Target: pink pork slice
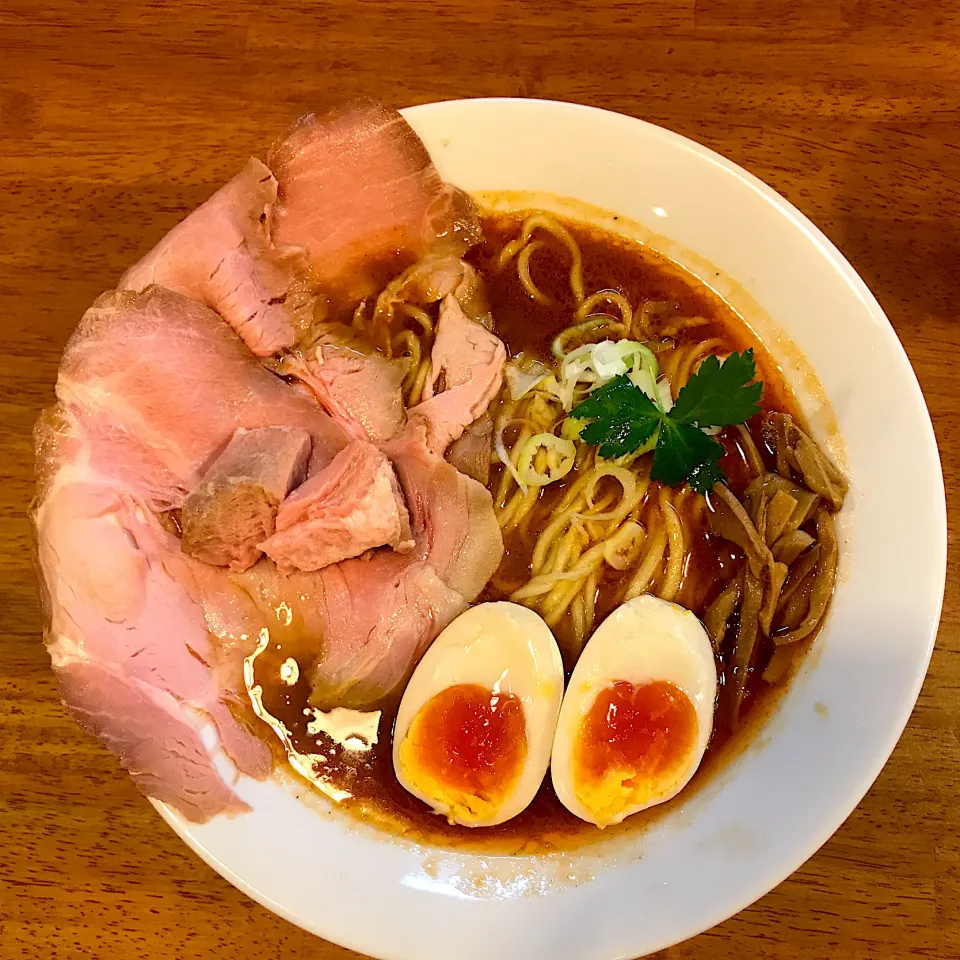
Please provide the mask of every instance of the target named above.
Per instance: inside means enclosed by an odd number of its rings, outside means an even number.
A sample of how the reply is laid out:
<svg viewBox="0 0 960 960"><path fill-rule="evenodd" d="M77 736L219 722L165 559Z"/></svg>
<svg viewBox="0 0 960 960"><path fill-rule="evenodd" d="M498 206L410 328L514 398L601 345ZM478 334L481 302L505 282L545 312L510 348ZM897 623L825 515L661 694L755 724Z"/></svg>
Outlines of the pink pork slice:
<svg viewBox="0 0 960 960"><path fill-rule="evenodd" d="M494 424L492 416L488 410L464 430L462 435L451 443L445 458L460 472L486 486L489 482L491 467Z"/></svg>
<svg viewBox="0 0 960 960"><path fill-rule="evenodd" d="M118 755L144 793L174 804L193 820L246 808L221 765L221 749L242 772L262 778L270 769L270 752L228 708L243 691L237 675L249 638L277 616L261 605L268 583L314 625L323 647L313 698L363 705L395 690L440 629L472 600L498 564L503 548L488 493L423 447L421 422L415 452L400 445L389 451L410 506L416 544L408 555L389 550L286 576L265 560L246 572L230 573L182 554L178 540L158 524L153 511L182 507L238 429L284 426L308 432L312 445L308 475L319 474L354 437L324 412L312 396L272 375L255 359L294 345L309 319L319 282L328 295L362 296L375 290L385 270L434 252L461 253L479 238L478 221L467 197L441 182L421 142L396 112L360 103L320 121L306 117L271 155L277 177L255 161L175 230L122 279L125 289L104 294L86 313L66 347L57 382L58 407L41 421L37 441L42 498L35 517L49 613L48 646L67 706Z"/></svg>
<svg viewBox="0 0 960 960"><path fill-rule="evenodd" d="M353 437L378 442L389 440L403 428L406 417L401 388L406 369L401 363L374 353L364 354L350 348L331 344L320 344L314 358L292 355L286 359L284 370L301 380L314 394L326 412L331 416Z"/></svg>
<svg viewBox="0 0 960 960"><path fill-rule="evenodd" d="M303 481L311 447L310 434L305 430L282 425L236 430L225 449L206 472L198 488L189 496L182 509L182 551L203 562L237 571L248 569L262 555L259 544L274 532L278 508L289 492Z"/></svg>
<svg viewBox="0 0 960 960"><path fill-rule="evenodd" d="M400 689L427 647L442 629L475 600L501 561L504 546L489 491L426 449L417 424L411 424L398 439L385 448L394 464L409 510L417 546L405 557L385 550L368 561L351 560L322 571L325 598L322 654L313 671L311 700L316 706L344 701L360 708L388 697Z"/></svg>
<svg viewBox="0 0 960 960"><path fill-rule="evenodd" d="M425 650L447 624L474 601L500 563L504 545L488 490L425 448L422 424L410 423L401 436L383 448L394 464L409 510L415 545L406 555L388 549L327 566L315 573L298 571L283 575L274 564L263 562L235 577L266 618L285 603L302 634L316 639L320 655L311 672L311 703L321 707L340 706L367 709L397 693Z"/></svg>
<svg viewBox="0 0 960 960"><path fill-rule="evenodd" d="M409 416L421 422L426 427L426 443L430 450L441 455L453 441L459 438L467 427L484 414L501 387L506 355L504 343L480 323L467 317L459 300L451 294L442 300L436 336L431 355L431 374L424 391L424 400L409 411Z"/></svg>
<svg viewBox="0 0 960 960"><path fill-rule="evenodd" d="M308 267L302 251L294 247L273 244L270 234L273 207L277 200L277 182L270 170L260 161L252 158L242 171L165 236L152 251L122 276L118 288L139 291L155 283L201 302L218 312L257 356L264 357L291 346L312 320L314 299L307 280Z"/></svg>
<svg viewBox="0 0 960 960"><path fill-rule="evenodd" d="M208 307L164 288L152 285L141 293L115 291L102 295L84 316L67 344L58 374L57 395L88 448L91 459L100 471L133 488L156 510L179 507L200 482L209 465L238 429L278 425L305 429L312 438L310 471L324 467L349 440L342 427L324 412L315 399L266 370L225 322Z"/></svg>
<svg viewBox="0 0 960 960"><path fill-rule="evenodd" d="M400 552L408 552L413 546L408 513L391 463L372 443L357 440L341 451L328 466L293 492L281 505L276 518L276 532L259 546L285 573L295 569L314 571L381 546L389 546Z"/></svg>
<svg viewBox="0 0 960 960"><path fill-rule="evenodd" d="M279 183L279 206L275 211L273 236L277 242L305 248L314 277L327 294L354 301L377 291L389 269L415 262L438 244L458 255L479 239L479 224L468 197L442 182L422 142L397 111L366 100L348 104L322 117L308 115L300 119L268 155L268 162Z"/></svg>
<svg viewBox="0 0 960 960"><path fill-rule="evenodd" d="M148 795L173 804L190 819L203 821L219 813L245 810L246 806L214 765L215 752L222 747L240 770L261 779L271 771L269 748L242 725L227 706L234 694L220 689L215 679L218 658L202 609L169 572L167 560L176 561L172 539L131 492L114 488L85 461L81 444L71 445L75 460L38 463L46 494L36 513L39 559L49 600L48 648L65 703L84 728L100 737L118 756L139 787ZM57 445L38 435L41 460ZM201 735L207 720L214 722L213 740ZM49 430L52 417L38 426L40 435Z"/></svg>

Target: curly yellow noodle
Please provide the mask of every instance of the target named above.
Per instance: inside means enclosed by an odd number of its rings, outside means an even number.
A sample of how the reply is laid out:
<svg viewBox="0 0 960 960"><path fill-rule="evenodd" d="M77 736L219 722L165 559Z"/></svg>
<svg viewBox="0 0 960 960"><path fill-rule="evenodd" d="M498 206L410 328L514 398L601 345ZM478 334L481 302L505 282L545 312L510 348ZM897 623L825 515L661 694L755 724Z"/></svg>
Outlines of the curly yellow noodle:
<svg viewBox="0 0 960 960"><path fill-rule="evenodd" d="M571 254L570 286L575 302L579 305L584 299L584 291L582 273L582 258L578 244L566 228L551 216L543 213L536 213L525 220L519 236L503 247L497 261L497 269L501 270L528 245L534 232L538 229L546 231L562 242Z"/></svg>
<svg viewBox="0 0 960 960"><path fill-rule="evenodd" d="M654 332L663 326L663 319L674 312L676 305L674 301L661 301L647 300L642 303L635 315L635 321L634 325L637 338L643 340L653 336ZM673 320L672 316L668 316L667 320Z"/></svg>
<svg viewBox="0 0 960 960"><path fill-rule="evenodd" d="M495 511L502 530L510 523L512 518L526 497L527 493L523 490L517 488L505 498L505 499L499 506L495 505Z"/></svg>
<svg viewBox="0 0 960 960"><path fill-rule="evenodd" d="M432 336L434 329L434 323L433 319L427 311L413 304L401 303L397 305L400 313L407 318L414 320L421 328L425 336Z"/></svg>
<svg viewBox="0 0 960 960"><path fill-rule="evenodd" d="M554 592L559 589L562 593L570 592L570 599L581 588L584 580L600 567L603 560L603 543L595 545L578 557L575 569L571 572L575 573L576 577L558 579ZM548 609L553 603L549 599L544 608Z"/></svg>
<svg viewBox="0 0 960 960"><path fill-rule="evenodd" d="M636 571L633 577L628 583L623 595L625 600L632 599L645 593L659 570L667 547L667 534L665 524L659 517L652 529L648 527L648 535L644 543Z"/></svg>
<svg viewBox="0 0 960 960"><path fill-rule="evenodd" d="M505 511L501 520L502 531L507 532L517 527L530 513L537 504L539 497L539 488L533 487L528 489L525 493L518 491L519 495L514 497L511 502L512 507L509 511Z"/></svg>
<svg viewBox="0 0 960 960"><path fill-rule="evenodd" d="M568 533L558 542L555 552L546 568L546 572L556 572L568 570L572 562L578 559L581 554L584 536L578 527L572 527Z"/></svg>
<svg viewBox="0 0 960 960"><path fill-rule="evenodd" d="M555 545L570 523L569 513L564 512L557 515L546 526L538 539L532 556L531 567L535 575L545 570L548 556Z"/></svg>
<svg viewBox="0 0 960 960"><path fill-rule="evenodd" d="M591 630L595 619L595 606L599 579L599 575L596 571L589 576L583 589L583 593L585 609L585 620L587 630Z"/></svg>
<svg viewBox="0 0 960 960"><path fill-rule="evenodd" d="M658 359L661 373L667 377L670 383L675 398L677 391L676 382L678 365L684 360L685 347L676 344L674 347L664 354L659 354Z"/></svg>
<svg viewBox="0 0 960 960"><path fill-rule="evenodd" d="M578 581L582 581L585 575L584 571L578 568L569 572L546 574L535 577L518 587L514 588L511 594L511 601L522 602L545 595L551 591L557 584Z"/></svg>
<svg viewBox="0 0 960 960"><path fill-rule="evenodd" d="M659 332L661 336L670 337L675 337L677 333L709 324L712 322L710 318L699 316L677 318L671 322L661 325Z"/></svg>
<svg viewBox="0 0 960 960"><path fill-rule="evenodd" d="M594 569L602 558L602 552L594 548L580 557L582 542L576 537L577 531L573 528L564 538L554 545L551 558L553 562L546 563L546 571L532 578L528 583L513 593L512 599L520 600L549 593L554 595L558 588L563 592L571 588L571 596L576 593L583 581ZM550 570L552 565L566 568L572 559L577 561L575 569ZM549 605L549 597L544 606L545 610Z"/></svg>
<svg viewBox="0 0 960 960"><path fill-rule="evenodd" d="M659 502L665 525L668 541L668 559L664 573L663 581L658 591L659 598L670 601L675 598L681 582L686 551L683 528L679 513L679 508L685 498L682 490L673 503L668 488L664 487L660 490Z"/></svg>
<svg viewBox="0 0 960 960"><path fill-rule="evenodd" d="M585 530L587 540L606 539L607 528L589 520L590 514L578 512L579 503L574 503L565 509L558 511L537 540L531 563L532 573L537 574L557 568L558 561L555 546L565 530L575 531L578 539L583 539Z"/></svg>
<svg viewBox="0 0 960 960"><path fill-rule="evenodd" d="M599 460L595 466L571 486L537 540L531 563L532 579L513 594L512 600L534 602L549 625L555 625L570 608L575 642L579 645L592 628L595 614L595 596L606 545L626 516L636 512L650 482L647 468L641 477L621 465ZM608 475L620 485L620 495L605 494L599 501L594 499L599 482ZM583 535L576 525L583 524L590 548L581 556Z"/></svg>
<svg viewBox="0 0 960 960"><path fill-rule="evenodd" d="M431 362L429 356L423 358L417 370L407 401L408 406L412 407L421 402L426 382L429 377L431 369Z"/></svg>
<svg viewBox="0 0 960 960"><path fill-rule="evenodd" d="M569 508L576 502L580 500L592 476L592 470L588 470L587 472L582 474L573 484L569 486L564 496L556 508L556 512L561 512Z"/></svg>
<svg viewBox="0 0 960 960"><path fill-rule="evenodd" d="M621 337L630 337L633 321L633 311L626 297L614 290L603 290L591 295L582 301L576 311L575 318L577 322L583 321L592 314L601 303L610 303L615 304L620 313L621 323Z"/></svg>
<svg viewBox="0 0 960 960"><path fill-rule="evenodd" d="M579 649L582 645L588 629L586 618L586 611L583 593L582 592L574 599L571 609L571 620L575 644Z"/></svg>
<svg viewBox="0 0 960 960"><path fill-rule="evenodd" d="M678 367L676 376L677 381L674 385L675 392L679 392L680 388L686 384L700 362L710 354L723 350L725 345L722 340L714 338L687 347L682 363Z"/></svg>
<svg viewBox="0 0 960 960"><path fill-rule="evenodd" d="M540 602L540 613L549 626L555 627L567 610L577 595L581 587L582 578L578 577L575 581L557 583Z"/></svg>
<svg viewBox="0 0 960 960"><path fill-rule="evenodd" d="M410 330L404 330L393 338L391 342L394 355L409 358L409 366L402 382L402 389L406 400L416 380L422 357L422 347L420 339Z"/></svg>
<svg viewBox="0 0 960 960"><path fill-rule="evenodd" d="M707 510L707 503L705 497L696 493L692 509L692 517L695 524L703 526Z"/></svg>
<svg viewBox="0 0 960 960"><path fill-rule="evenodd" d="M605 538L607 531L607 526L605 521L597 521L587 520L584 525L587 532L592 540L599 540Z"/></svg>
<svg viewBox="0 0 960 960"><path fill-rule="evenodd" d="M554 301L537 287L530 274L530 256L544 245L541 241L530 241L520 252L517 258L517 268L520 281L525 290L535 301L544 305L550 305Z"/></svg>
<svg viewBox="0 0 960 960"><path fill-rule="evenodd" d="M555 627L567 611L570 605L582 589L582 581L576 581L569 584L558 584L541 604L541 614L549 626ZM599 567L603 555L591 561L594 567ZM588 572L592 573L593 569Z"/></svg>
<svg viewBox="0 0 960 960"><path fill-rule="evenodd" d="M574 555L574 549L579 556L580 534L578 528L566 527L559 536L554 539L539 569L531 567L531 572L534 577L543 576L551 576L550 585L559 581L551 575L555 572L566 573L570 572L563 562L565 558L569 558ZM577 578L564 576L559 579L575 579Z"/></svg>

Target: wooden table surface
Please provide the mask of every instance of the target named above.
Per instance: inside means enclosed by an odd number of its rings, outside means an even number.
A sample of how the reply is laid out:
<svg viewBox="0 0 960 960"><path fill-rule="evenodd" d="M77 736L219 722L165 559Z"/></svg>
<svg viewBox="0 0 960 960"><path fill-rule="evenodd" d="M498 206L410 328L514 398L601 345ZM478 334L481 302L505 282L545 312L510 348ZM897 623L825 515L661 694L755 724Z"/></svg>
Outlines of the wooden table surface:
<svg viewBox="0 0 960 960"><path fill-rule="evenodd" d="M82 312L142 252L301 113L359 93L399 105L468 96L517 95L580 101L643 117L707 144L756 174L798 206L834 240L880 299L914 364L933 416L952 505L960 493L960 6L931 0L593 0L549 0L515 5L491 0L324 2L3 0L0 13L0 631L0 957L7 960L96 958L170 960L337 960L356 955L309 936L247 899L190 853L143 800L106 750L80 732L61 706L42 644L26 513L32 493L30 428L39 410L51 400L59 353ZM670 958L960 958L960 740L960 600L956 524L950 529L951 564L939 641L917 709L893 757L858 810L812 860L757 904L706 934L661 954Z"/></svg>

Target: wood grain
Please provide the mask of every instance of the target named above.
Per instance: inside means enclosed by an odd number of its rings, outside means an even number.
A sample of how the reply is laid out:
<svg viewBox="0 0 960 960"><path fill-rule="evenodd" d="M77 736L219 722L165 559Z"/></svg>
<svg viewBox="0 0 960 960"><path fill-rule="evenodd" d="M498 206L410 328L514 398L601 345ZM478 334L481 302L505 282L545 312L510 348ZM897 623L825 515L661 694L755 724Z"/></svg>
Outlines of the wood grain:
<svg viewBox="0 0 960 960"><path fill-rule="evenodd" d="M143 801L106 751L79 731L60 705L42 645L26 512L32 493L30 428L37 413L50 400L59 353L82 311L128 264L301 112L363 93L400 105L464 96L515 95L577 100L643 117L701 141L757 174L802 209L838 244L880 299L911 357L933 415L952 508L960 490L960 6L927 0L678 0L506 3L495 0L301 2L5 0L0 9L0 527L0 956L5 960L276 958L339 960L353 955L301 932L245 898L188 852ZM671 959L740 956L801 960L960 956L960 575L956 523L950 525L950 571L939 642L917 709L891 760L859 809L813 859L762 901L706 934L661 954Z"/></svg>

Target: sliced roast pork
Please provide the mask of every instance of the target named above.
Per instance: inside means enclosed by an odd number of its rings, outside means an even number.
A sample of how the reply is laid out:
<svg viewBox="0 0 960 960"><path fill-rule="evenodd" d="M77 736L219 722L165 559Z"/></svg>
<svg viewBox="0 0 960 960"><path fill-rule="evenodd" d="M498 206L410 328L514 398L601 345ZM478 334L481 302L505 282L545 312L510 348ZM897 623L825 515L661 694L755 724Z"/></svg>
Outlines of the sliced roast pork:
<svg viewBox="0 0 960 960"><path fill-rule="evenodd" d="M344 707L364 710L376 706L392 695L408 677L420 655L445 626L469 606L462 595L447 585L418 550L406 556L386 549L368 558L350 559L313 573L296 571L284 576L273 563L261 562L245 573L233 575L267 617L275 609L291 609L301 632L315 640L320 654L311 671L311 703L320 708Z"/></svg>
<svg viewBox="0 0 960 960"><path fill-rule="evenodd" d="M490 493L479 483L464 474L429 449L421 423L415 421L408 425L401 437L384 448L394 464L410 513L411 525L420 548L441 579L470 602L477 597L502 559L503 544Z"/></svg>
<svg viewBox="0 0 960 960"><path fill-rule="evenodd" d="M347 560L312 573L297 571L285 576L273 564L262 562L234 579L247 590L266 617L283 603L302 623L301 630L316 639L320 654L312 670L312 702L319 707L344 706L366 709L390 697L405 682L422 653L448 623L474 601L501 561L503 546L489 491L425 448L423 428L415 423L384 449L393 462L408 506L415 546L405 555L392 550L377 550L370 557Z"/></svg>
<svg viewBox="0 0 960 960"><path fill-rule="evenodd" d="M400 552L407 552L415 545L411 535L409 517L391 463L372 443L356 440L341 451L330 464L293 492L282 504L276 517L276 532L261 544L262 549L284 572L295 569L314 571L345 559L358 556L375 547L388 546Z"/></svg>
<svg viewBox="0 0 960 960"><path fill-rule="evenodd" d="M214 764L217 752L224 749L239 770L259 778L267 775L271 765L269 750L231 712L215 678L217 659L202 609L166 570L167 534L133 493L116 488L81 459L63 464L47 483L47 494L36 515L39 538L39 560L50 599L49 650L66 704L84 727L102 738L119 757L145 794L173 803L190 818L202 821L220 812L246 809ZM207 723L213 735L202 734Z"/></svg>
<svg viewBox="0 0 960 960"><path fill-rule="evenodd" d="M122 277L118 288L140 291L155 283L201 302L220 313L256 356L265 357L292 346L312 320L314 299L307 277L308 268L302 249L273 243L270 235L273 209L277 199L277 182L270 170L259 160L251 159L243 170L162 239L158 245Z"/></svg>
<svg viewBox="0 0 960 960"><path fill-rule="evenodd" d="M489 491L425 449L413 427L389 448L410 512L417 547L406 557L383 551L366 561L357 559L322 571L324 590L324 630L320 633L322 654L313 670L311 700L317 705L340 703L362 707L391 696L406 680L422 654L441 630L476 598L501 561L503 546Z"/></svg>
<svg viewBox="0 0 960 960"><path fill-rule="evenodd" d="M378 298L377 307L382 310L403 302L424 305L437 302L447 295L454 293L463 281L465 272L472 269L460 258L448 253L436 253L427 255L405 271L385 289L384 296Z"/></svg>
<svg viewBox="0 0 960 960"><path fill-rule="evenodd" d="M458 439L452 442L447 452L446 458L457 470L485 485L489 482L492 460L494 420L488 411L470 425Z"/></svg>
<svg viewBox="0 0 960 960"><path fill-rule="evenodd" d="M427 446L433 451L440 454L485 412L501 387L506 354L503 342L481 324L467 317L459 299L451 295L442 300L436 336L431 356L431 373L424 391L424 400L410 411L410 417L418 420L425 426Z"/></svg>
<svg viewBox="0 0 960 960"><path fill-rule="evenodd" d="M262 555L259 544L274 533L278 508L289 492L303 482L312 442L306 430L283 426L272 426L249 429L239 428L203 477L198 488L187 498L181 513L183 552L207 563L237 570L246 570Z"/></svg>
<svg viewBox="0 0 960 960"><path fill-rule="evenodd" d="M323 343L306 355L298 354L284 358L283 372L296 377L309 387L325 410L353 437L380 442L388 440L400 431L406 418L401 389L407 367L403 361L388 359L376 352L362 352L347 346Z"/></svg>
<svg viewBox="0 0 960 960"><path fill-rule="evenodd" d="M210 462L225 447L236 429L280 425L306 430L312 438L311 469L320 469L347 443L347 435L313 400L266 370L217 314L199 303L155 285L138 294L116 291L102 295L84 316L66 347L57 382L57 396L79 423L95 464L106 474L132 486L155 510L181 506L187 495L197 487Z"/></svg>
<svg viewBox="0 0 960 960"><path fill-rule="evenodd" d="M482 413L502 375L503 346L485 331L481 292L459 257L480 235L470 199L441 181L423 146L398 113L372 104L353 104L322 119L304 117L271 152L267 166L255 161L176 228L85 314L65 349L57 382L58 406L42 418L37 434L39 555L49 612L48 645L66 705L115 752L142 790L197 820L245 808L232 779L237 771L261 778L270 770L269 750L241 721L242 666L263 630L275 629L282 603L316 648L311 697L317 705L365 706L393 695L437 633L475 598L498 565L503 548L489 493L439 456ZM324 303L329 318L423 256L435 258L417 274L418 296L443 297L433 353L434 373L416 417L409 421L401 403L402 365L322 336L313 307ZM158 518L179 509L182 539ZM258 559L260 544L276 557Z"/></svg>
<svg viewBox="0 0 960 960"><path fill-rule="evenodd" d="M468 274L476 277L475 271L463 259L448 253L431 253L405 270L388 284L377 298L373 318L374 325L391 318L397 306L405 303L426 306L437 302L461 289L467 290L476 284L472 279L465 284L465 278Z"/></svg>
<svg viewBox="0 0 960 960"><path fill-rule="evenodd" d="M274 240L306 249L313 275L326 293L353 302L378 291L386 278L440 245L448 252L460 254L479 239L479 224L468 197L442 182L423 144L398 112L371 102L354 102L321 118L305 115L270 152L267 162L279 182L280 203L274 217Z"/></svg>

